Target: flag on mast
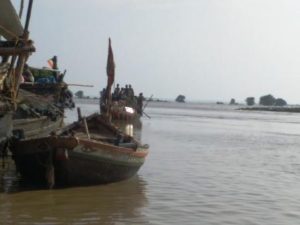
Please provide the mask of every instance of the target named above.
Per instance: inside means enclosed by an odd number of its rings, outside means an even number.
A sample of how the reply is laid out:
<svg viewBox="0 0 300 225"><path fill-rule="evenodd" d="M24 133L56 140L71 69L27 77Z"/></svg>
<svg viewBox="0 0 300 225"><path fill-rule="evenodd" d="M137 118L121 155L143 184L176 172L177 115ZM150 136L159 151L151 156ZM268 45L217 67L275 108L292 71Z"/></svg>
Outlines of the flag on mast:
<svg viewBox="0 0 300 225"><path fill-rule="evenodd" d="M53 69L54 65L52 58L51 60L50 58L47 62L49 67L52 69Z"/></svg>
<svg viewBox="0 0 300 225"><path fill-rule="evenodd" d="M114 60L113 53L111 45L111 40L109 37L109 45L108 52L107 65L106 69L108 78L107 85L107 89L110 90L113 83L114 83L115 69L115 65Z"/></svg>
<svg viewBox="0 0 300 225"><path fill-rule="evenodd" d="M47 60L47 62L50 68L53 69L57 70L58 69L57 64L57 56L53 56L51 59Z"/></svg>

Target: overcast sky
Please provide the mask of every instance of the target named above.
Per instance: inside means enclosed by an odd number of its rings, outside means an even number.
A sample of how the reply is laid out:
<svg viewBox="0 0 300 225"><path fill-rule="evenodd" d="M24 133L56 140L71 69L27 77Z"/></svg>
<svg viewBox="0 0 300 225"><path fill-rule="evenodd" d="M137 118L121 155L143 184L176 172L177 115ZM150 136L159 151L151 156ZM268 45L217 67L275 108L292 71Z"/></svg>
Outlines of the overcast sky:
<svg viewBox="0 0 300 225"><path fill-rule="evenodd" d="M58 55L58 65L60 69L67 69L66 81L70 83L85 84L93 84L95 88L72 88L73 91L81 89L88 95L97 96L99 92L106 84L106 65L108 41L111 36L116 66L116 82L122 85L132 84L136 92L143 92L145 96L174 99L179 94L184 94L188 100L198 100L229 101L231 97L242 103L247 96L259 97L269 93L285 99L290 103L300 103L300 0L112 0L108 1L94 0L83 1L75 0L52 0L50 1L34 1L32 20L30 28L37 51L30 59L29 63L34 66L46 66L46 61L54 55Z"/></svg>

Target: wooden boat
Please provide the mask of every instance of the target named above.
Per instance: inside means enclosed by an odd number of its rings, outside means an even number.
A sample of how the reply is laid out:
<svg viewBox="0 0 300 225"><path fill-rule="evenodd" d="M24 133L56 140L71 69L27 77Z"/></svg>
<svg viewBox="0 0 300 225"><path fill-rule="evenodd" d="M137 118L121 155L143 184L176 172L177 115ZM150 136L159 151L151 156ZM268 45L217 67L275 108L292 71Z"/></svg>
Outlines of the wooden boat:
<svg viewBox="0 0 300 225"><path fill-rule="evenodd" d="M139 120L142 115L142 110L138 106L138 97L134 95L133 88L130 95L128 89L124 90L124 93L120 90L112 95L111 90L113 82L114 84L115 74L115 66L112 48L111 45L111 41L109 38L109 43L107 63L107 87L102 90L100 98L100 110L101 114L105 115L112 120L117 120L130 121Z"/></svg>
<svg viewBox="0 0 300 225"><path fill-rule="evenodd" d="M6 102L0 102L0 157L8 156L7 155L7 151L8 141L12 134L12 113L11 106Z"/></svg>
<svg viewBox="0 0 300 225"><path fill-rule="evenodd" d="M35 138L39 137L48 136L52 132L63 126L64 113L60 109L54 105L48 102L40 96L20 89L19 94L17 100L17 108L13 116L13 134L18 138Z"/></svg>
<svg viewBox="0 0 300 225"><path fill-rule="evenodd" d="M42 117L34 118L14 119L13 122L13 133L18 136L29 138L41 137L49 135L52 131L54 131L63 126L63 117L61 116L53 120L48 116L40 116Z"/></svg>
<svg viewBox="0 0 300 225"><path fill-rule="evenodd" d="M58 70L47 68L42 68L28 67L34 78L34 82L25 82L20 84L20 89L36 94L43 97L44 99L58 107L62 110L66 108L74 108L75 104L73 100L73 96L72 92L68 88L68 86L63 80L66 72L62 73Z"/></svg>
<svg viewBox="0 0 300 225"><path fill-rule="evenodd" d="M148 145L142 145L132 137L126 135L109 123L100 114L93 114L88 117L81 119L61 129L47 137L31 139L25 139L16 141L12 147L13 157L16 163L17 168L25 179L35 183L51 186L55 184L58 186L91 185L108 183L120 181L131 177L136 174L139 169L143 164L148 153Z"/></svg>
<svg viewBox="0 0 300 225"><path fill-rule="evenodd" d="M18 92L18 82L23 70L24 65L30 54L35 51L33 43L29 38L29 33L28 31L30 18L32 5L32 0L29 1L24 28L22 25L19 16L10 0L0 0L0 37L1 35L0 44L0 87L0 156L7 156L7 144L12 135L12 131L13 121L12 122L13 113L16 107L16 99Z"/></svg>
<svg viewBox="0 0 300 225"><path fill-rule="evenodd" d="M27 60L31 53L35 51L33 43L29 38L29 25L33 0L29 0L24 27L21 22L21 17L23 9L23 0L22 2L19 15L16 12L15 8L10 0L0 0L0 36L5 38L0 40L0 116L0 155L2 155L2 146L6 146L7 140L11 137L13 133L23 137L39 137L44 135L48 135L50 131L57 129L61 125L63 117L61 110L52 105L60 103L64 105L67 99L63 99L66 88L61 82L59 87L51 88L44 86L22 84L22 88L20 85L23 75L25 65ZM45 91L50 91L52 96L56 97L52 102L48 97L36 92L41 95L38 100L33 91L37 89ZM22 90L29 89L34 94L28 94ZM33 71L38 75L40 70L37 69ZM55 92L59 88L59 93ZM27 98L25 103L22 101ZM26 105L26 110L23 109ZM7 129L2 129L3 126Z"/></svg>
<svg viewBox="0 0 300 225"><path fill-rule="evenodd" d="M8 63L0 63L0 157L3 157L7 155L7 151L8 141L9 139L12 135L12 124L13 106L9 100L9 99L5 93L5 90L4 83L6 79L9 65Z"/></svg>

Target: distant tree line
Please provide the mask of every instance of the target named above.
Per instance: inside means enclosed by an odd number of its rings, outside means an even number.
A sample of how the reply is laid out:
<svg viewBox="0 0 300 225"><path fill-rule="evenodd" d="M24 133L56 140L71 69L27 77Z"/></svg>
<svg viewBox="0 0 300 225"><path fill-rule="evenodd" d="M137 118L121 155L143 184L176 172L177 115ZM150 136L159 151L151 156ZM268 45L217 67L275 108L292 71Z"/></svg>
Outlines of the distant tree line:
<svg viewBox="0 0 300 225"><path fill-rule="evenodd" d="M74 94L77 98L82 99L89 99L92 97L88 96L85 96L83 91L81 90L78 91L74 93L76 94ZM94 99L97 99L97 97L92 98Z"/></svg>
<svg viewBox="0 0 300 225"><path fill-rule="evenodd" d="M185 103L183 102L185 102L185 98L187 98L183 95L178 95L176 99L174 100L177 102Z"/></svg>
<svg viewBox="0 0 300 225"><path fill-rule="evenodd" d="M259 100L259 105L268 106L283 106L287 105L287 103L284 99L280 98L276 98L270 94L262 96L261 96ZM250 106L255 105L255 98L253 97L249 97L245 100L247 105Z"/></svg>
<svg viewBox="0 0 300 225"><path fill-rule="evenodd" d="M84 92L81 90L80 90L76 92L75 95L77 98L84 98Z"/></svg>

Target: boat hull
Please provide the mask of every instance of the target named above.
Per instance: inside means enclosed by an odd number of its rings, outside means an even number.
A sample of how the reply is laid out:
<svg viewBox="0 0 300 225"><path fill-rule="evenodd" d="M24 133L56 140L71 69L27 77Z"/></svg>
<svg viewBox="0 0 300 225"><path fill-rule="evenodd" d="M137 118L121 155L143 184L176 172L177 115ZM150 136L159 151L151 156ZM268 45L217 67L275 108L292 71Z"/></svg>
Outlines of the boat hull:
<svg viewBox="0 0 300 225"><path fill-rule="evenodd" d="M86 157L80 154L76 154L75 152L71 152L69 160L57 162L56 166L57 172L55 175L56 177L56 184L60 186L74 186L89 185L104 184L109 183L116 182L127 179L135 175L143 164L143 162L135 164L116 163L116 161L102 158L92 158Z"/></svg>
<svg viewBox="0 0 300 225"><path fill-rule="evenodd" d="M49 117L45 116L43 116L39 118L15 119L13 121L13 130L16 131L21 131L24 138L29 138L44 137L48 135L53 131L63 126L63 117L61 116L57 118L54 120Z"/></svg>
<svg viewBox="0 0 300 225"><path fill-rule="evenodd" d="M7 112L3 115L1 115L0 120L0 156L4 156L7 155L7 147L9 138L12 136L12 112Z"/></svg>
<svg viewBox="0 0 300 225"><path fill-rule="evenodd" d="M24 154L16 154L15 160L17 168L25 180L38 185L49 185L49 183L55 183L55 187L72 186L81 186L103 184L115 182L127 179L135 175L143 164L148 153L147 147L143 148L139 148L134 151L129 149L128 146L124 147L110 145L91 140L83 139L78 140L78 144L74 143L74 148L70 145L68 150L65 148L61 148L62 144L57 145L61 147L54 150L48 147L54 145L52 144L44 142L38 142L34 145L26 145L26 141L21 144L26 146ZM40 150L30 153L31 148ZM28 149L28 153L27 155L26 149Z"/></svg>
<svg viewBox="0 0 300 225"><path fill-rule="evenodd" d="M73 96L69 90L67 84L63 82L58 82L60 83L24 83L20 84L20 89L33 93L41 97L46 101L51 103L63 110L66 108L74 108L75 104L73 100Z"/></svg>

